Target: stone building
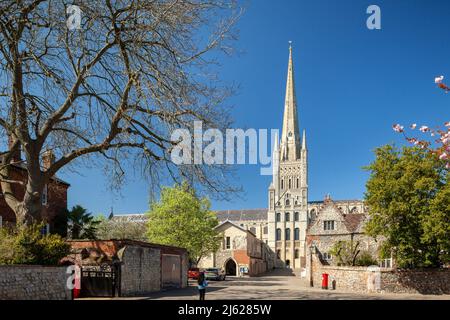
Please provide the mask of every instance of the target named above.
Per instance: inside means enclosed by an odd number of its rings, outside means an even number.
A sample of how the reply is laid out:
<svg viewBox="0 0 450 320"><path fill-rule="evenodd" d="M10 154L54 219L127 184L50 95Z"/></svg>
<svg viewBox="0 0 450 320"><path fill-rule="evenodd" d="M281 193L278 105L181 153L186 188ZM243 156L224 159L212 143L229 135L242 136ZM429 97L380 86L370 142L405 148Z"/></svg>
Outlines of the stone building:
<svg viewBox="0 0 450 320"><path fill-rule="evenodd" d="M348 241L358 246L359 252L367 252L376 258L377 250L379 245L375 239L364 234L363 229L367 217L364 211L360 212L351 205L350 212L337 202L333 201L329 195L317 209L316 213L310 216L310 220L306 234L306 247L311 248L318 253L325 264L336 265L337 262L330 252L335 243L339 241Z"/></svg>
<svg viewBox="0 0 450 320"><path fill-rule="evenodd" d="M306 240L309 232L316 232L318 227L314 226L318 219L319 212L322 212L321 217L325 217L330 204L328 200L322 201L308 201L308 151L305 129L300 136L299 113L297 107L297 99L295 89L294 68L292 47L290 46L282 128L280 140L276 136L272 159L273 169L272 181L268 189L268 209L218 211L217 215L220 221L229 220L242 227L253 232L268 245L274 258L273 262L276 268L289 267L295 269L302 269L306 267ZM339 225L346 229L340 229L342 237L347 238L354 234L359 236L367 209L362 200L337 200L332 202L334 207L339 213ZM341 238L336 233L327 235L330 243L337 241ZM341 220L346 222L341 225Z"/></svg>
<svg viewBox="0 0 450 320"><path fill-rule="evenodd" d="M265 272L273 268L272 263L273 259L270 254L270 251L266 243L258 238L254 233L228 220L226 220L216 227L216 229L222 237L222 241L221 246L218 251L202 259L198 265L201 268L209 268L214 267L223 269L227 275L236 276L255 276Z"/></svg>
<svg viewBox="0 0 450 320"><path fill-rule="evenodd" d="M42 212L41 214L43 221L47 222L46 232L57 233L61 233L64 237L67 230L67 221L65 215L65 209L67 209L67 194L70 184L56 177L52 177L48 183L44 186L43 193L41 197L42 207ZM7 204L3 196L0 185L0 226L15 225L16 221L16 216L12 210ZM11 177L14 180L18 180L26 182L27 173L27 169L21 160L20 152L13 156L12 163L10 163ZM12 184L13 195L18 199L23 199L25 192L25 188L18 184ZM43 169L49 167L54 160L53 153L49 151L44 154L42 161L42 165ZM3 165L3 153L0 153L0 164Z"/></svg>

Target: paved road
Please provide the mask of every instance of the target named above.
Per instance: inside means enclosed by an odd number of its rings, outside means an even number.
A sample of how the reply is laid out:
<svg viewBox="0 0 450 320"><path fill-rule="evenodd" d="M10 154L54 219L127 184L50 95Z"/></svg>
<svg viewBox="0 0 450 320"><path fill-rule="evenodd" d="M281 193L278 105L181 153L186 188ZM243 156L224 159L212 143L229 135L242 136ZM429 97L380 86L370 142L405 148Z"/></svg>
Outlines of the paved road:
<svg viewBox="0 0 450 320"><path fill-rule="evenodd" d="M361 300L394 299L413 299L417 300L430 299L450 300L450 295L430 295L408 294L361 294L311 288L304 283L299 277L288 271L284 270L277 270L260 277L248 278L234 278L230 277L225 281L210 281L207 289L206 300L212 300L221 299L225 300L248 299L266 299L270 300L289 299L295 300L320 299L327 299L350 300L357 299ZM133 299L166 300L198 300L198 293L195 281L191 281L189 287L182 289L164 291L144 297L131 298Z"/></svg>

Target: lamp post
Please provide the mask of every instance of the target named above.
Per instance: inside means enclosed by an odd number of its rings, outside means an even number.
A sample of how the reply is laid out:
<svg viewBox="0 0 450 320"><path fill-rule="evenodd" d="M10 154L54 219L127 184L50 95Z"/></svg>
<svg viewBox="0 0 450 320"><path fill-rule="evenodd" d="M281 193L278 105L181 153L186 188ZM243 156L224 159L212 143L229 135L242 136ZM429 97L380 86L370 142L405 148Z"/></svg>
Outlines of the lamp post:
<svg viewBox="0 0 450 320"><path fill-rule="evenodd" d="M314 252L315 254L316 249L314 245L310 245L309 248L309 267L310 265L309 271L310 283L310 287L313 287L313 257L312 259Z"/></svg>

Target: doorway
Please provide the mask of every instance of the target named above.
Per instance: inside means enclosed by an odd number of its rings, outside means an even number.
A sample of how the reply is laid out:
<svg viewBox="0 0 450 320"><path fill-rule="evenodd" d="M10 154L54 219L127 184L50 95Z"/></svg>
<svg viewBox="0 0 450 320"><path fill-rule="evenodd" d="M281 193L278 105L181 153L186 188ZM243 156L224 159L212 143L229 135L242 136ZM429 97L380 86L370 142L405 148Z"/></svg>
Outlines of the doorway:
<svg viewBox="0 0 450 320"><path fill-rule="evenodd" d="M290 260L288 260L290 259L286 260L286 268L290 268Z"/></svg>
<svg viewBox="0 0 450 320"><path fill-rule="evenodd" d="M235 276L237 275L237 267L235 261L232 259L230 259L226 262L225 267L226 275Z"/></svg>

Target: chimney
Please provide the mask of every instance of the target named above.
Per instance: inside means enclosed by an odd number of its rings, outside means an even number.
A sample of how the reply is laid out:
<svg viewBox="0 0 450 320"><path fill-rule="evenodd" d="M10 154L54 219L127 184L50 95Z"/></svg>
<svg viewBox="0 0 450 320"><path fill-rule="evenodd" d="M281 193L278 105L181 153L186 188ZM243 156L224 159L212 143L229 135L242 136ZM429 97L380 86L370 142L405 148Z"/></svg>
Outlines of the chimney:
<svg viewBox="0 0 450 320"><path fill-rule="evenodd" d="M18 150L14 152L13 153L11 158L11 162L20 162L21 160L21 146L19 142ZM8 150L11 150L13 146L15 141L11 134L10 136L9 134L8 139Z"/></svg>
<svg viewBox="0 0 450 320"><path fill-rule="evenodd" d="M55 157L52 151L51 150L47 150L43 153L42 158L42 166L45 171L49 169L52 164L54 163L55 159Z"/></svg>

